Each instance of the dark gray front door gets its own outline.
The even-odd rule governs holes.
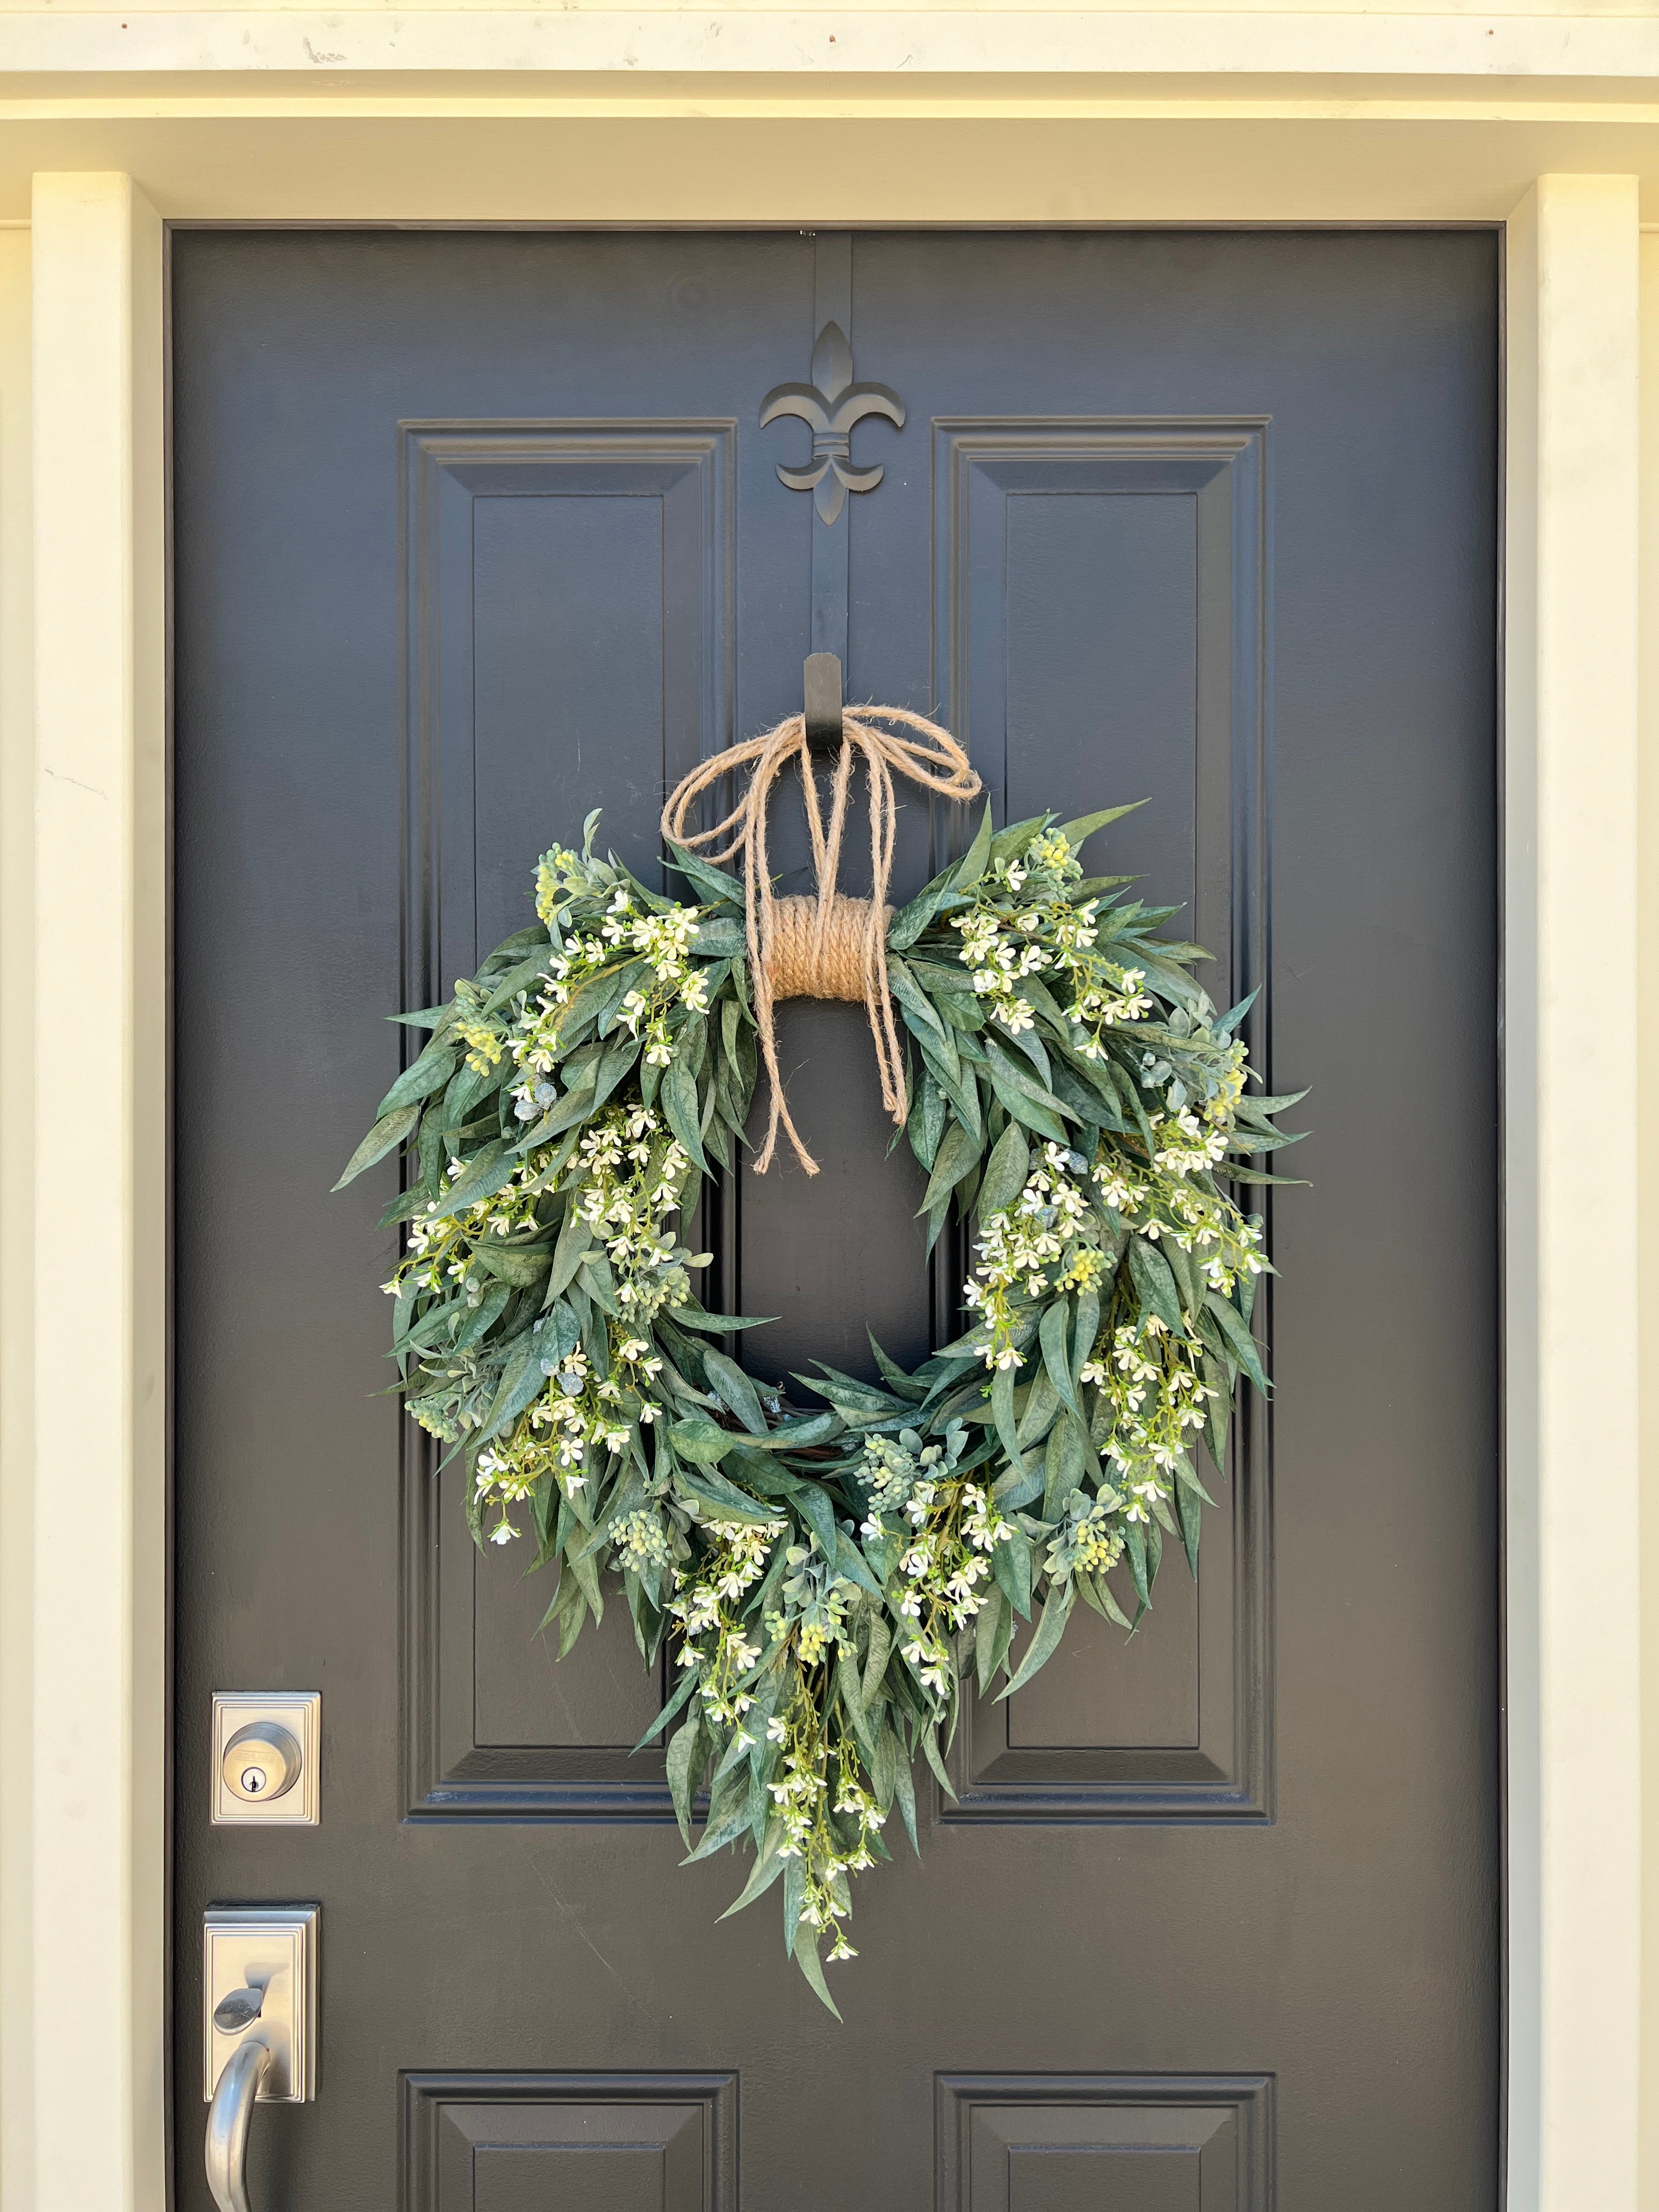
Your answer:
[[[319,2097],[256,2116],[252,2182],[260,2212],[404,2204],[427,2212],[1468,2212],[1496,2203],[1498,2130],[1494,612],[1496,256],[1491,235],[181,234],[173,241],[177,720],[176,2160],[180,2207],[202,2208],[198,1976],[202,1911],[214,1899],[318,1899],[324,1908]],[[908,410],[854,431],[854,462],[886,477],[848,509],[849,696],[937,710],[967,742],[1001,816],[1151,798],[1111,849],[1218,955],[1211,988],[1262,983],[1257,1060],[1311,1086],[1310,1188],[1274,1207],[1272,1419],[1253,1414],[1206,1537],[1197,1591],[1167,1562],[1142,1632],[1127,1645],[1093,1619],[1028,1692],[969,1715],[954,1751],[958,1802],[927,1790],[922,1864],[898,1859],[863,1879],[838,2027],[787,1966],[772,1900],[720,1926],[743,1876],[726,1858],[682,1872],[659,1755],[627,1756],[658,1686],[641,1678],[623,1607],[561,1665],[532,1632],[547,1595],[514,1559],[480,1558],[385,1386],[389,1169],[327,1193],[398,1062],[385,1015],[444,994],[528,909],[535,854],[605,806],[604,836],[656,880],[665,779],[795,708],[811,634],[815,531],[809,498],[784,489],[775,464],[800,465],[807,431],[757,422],[764,395],[805,378],[826,300],[849,314],[857,373],[895,387]],[[746,1356],[778,1375],[814,1356],[858,1367],[866,1328],[908,1362],[951,1325],[948,1273],[929,1285],[906,1158],[886,1158],[862,1015],[827,1006],[789,1010],[781,1041],[793,1104],[824,1170],[815,1183],[783,1156],[708,1231],[722,1255],[718,1297],[781,1318]],[[208,1705],[214,1689],[322,1692],[322,1822],[318,1829],[210,1828]],[[921,878],[927,824],[908,824],[901,891]]]

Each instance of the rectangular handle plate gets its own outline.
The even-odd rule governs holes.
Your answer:
[[[309,2102],[314,2099],[318,2032],[319,1905],[212,1905],[204,1912],[202,2022],[204,2101],[210,2101],[222,2069],[240,2045],[254,2034],[268,2044],[273,2056],[258,2094],[260,2101]],[[215,2025],[214,2014],[223,2000],[251,1987],[264,1993],[258,2016],[244,2027],[226,2033]]]

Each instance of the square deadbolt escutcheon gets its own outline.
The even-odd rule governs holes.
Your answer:
[[[214,1692],[212,1715],[211,1821],[215,1825],[319,1825],[320,1818],[320,1692]]]

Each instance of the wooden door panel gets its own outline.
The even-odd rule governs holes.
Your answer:
[[[737,2081],[730,2075],[414,2075],[405,2081],[405,2202],[413,2212],[736,2212]]]
[[[733,619],[731,565],[733,426],[724,423],[608,421],[596,423],[408,425],[404,431],[407,526],[404,594],[410,664],[410,782],[413,842],[404,895],[413,928],[411,984],[441,997],[499,940],[532,920],[535,860],[551,842],[580,841],[583,814],[601,806],[600,844],[660,888],[660,839],[654,823],[664,787],[729,740]]]
[[[1146,803],[1088,848],[1090,872],[1140,874],[1135,890],[1158,904],[1186,903],[1170,927],[1211,948],[1206,985],[1223,1003],[1257,981],[1269,888],[1257,823],[1264,773],[1266,424],[1257,422],[1099,419],[943,419],[933,425],[936,656],[948,677],[951,726],[966,732],[1004,820],[1052,807],[1064,816],[1143,799]],[[973,1698],[951,1765],[961,1802],[941,1806],[943,1819],[1261,1817],[1267,1807],[1265,1748],[1272,1727],[1263,1500],[1270,1486],[1266,1429],[1246,1407],[1230,1449],[1230,1468],[1204,1530],[1206,1571],[1196,1592],[1175,1554],[1156,1588],[1153,1609],[1132,1645],[1104,1622],[1078,1623],[1043,1676],[1008,1705]]]
[[[625,1605],[611,1606],[601,1621],[590,1624],[573,1651],[559,1660],[556,1633],[538,1632],[554,1588],[548,1576],[529,1576],[522,1562],[473,1552],[473,1736],[477,1749],[496,1751],[569,1751],[591,1753],[629,1755],[665,1699],[665,1667],[647,1670],[642,1665]],[[657,1758],[642,1752],[635,1778],[657,1770]]]
[[[599,840],[655,887],[663,884],[655,812],[666,784],[727,739],[732,627],[731,552],[732,427],[730,423],[605,421],[531,424],[424,423],[403,429],[407,529],[404,594],[410,674],[408,777],[414,835],[402,893],[413,1000],[441,999],[491,945],[532,921],[535,862],[550,842],[579,841],[584,811],[603,805]],[[641,1669],[624,1607],[595,1626],[555,1674],[556,1645],[534,1636],[552,1589],[515,1563],[477,1560],[460,1520],[457,1471],[437,1476],[431,1443],[405,1430],[407,1512],[422,1536],[410,1554],[406,1601],[411,1810],[664,1818],[671,1813],[659,1751],[628,1756],[661,1703],[662,1676]]]
[[[1269,2212],[1273,2144],[1272,2082],[1264,2078],[940,2076],[936,2090],[940,2212]]]

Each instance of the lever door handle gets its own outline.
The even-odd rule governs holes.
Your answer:
[[[209,2107],[204,2153],[207,2179],[217,2212],[250,2212],[246,2171],[249,2130],[254,2104],[307,2104],[315,2094],[319,2005],[319,1907],[315,1905],[214,1905],[204,1916],[203,2024],[204,2100]]]
[[[250,2122],[259,2087],[272,2058],[270,2046],[252,2034],[241,2041],[222,2069],[210,2106],[205,2142],[205,2167],[209,2186],[219,2212],[251,2212],[246,2182],[246,2159]]]

